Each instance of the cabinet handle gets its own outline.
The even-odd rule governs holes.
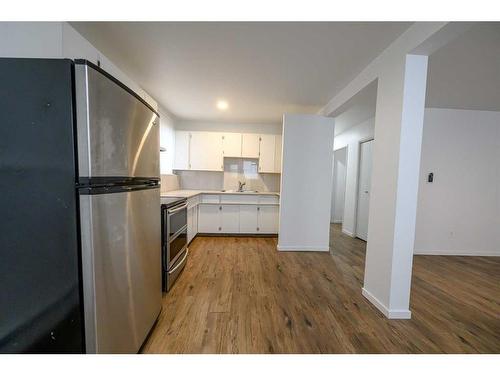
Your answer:
[[[260,211],[260,207],[257,207],[257,211]]]
[[[219,206],[219,210],[222,210],[222,206]]]
[[[258,232],[260,229],[258,226],[257,228],[256,228]]]
[[[220,232],[222,228],[220,227],[218,229]]]

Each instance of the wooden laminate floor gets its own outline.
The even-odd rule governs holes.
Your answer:
[[[335,224],[332,228],[332,253],[313,253],[277,252],[275,238],[226,237],[198,237],[190,244],[190,258],[185,270],[169,294],[164,296],[162,312],[155,327],[143,348],[143,353],[500,353],[500,257],[486,257],[415,256],[411,300],[412,320],[388,320],[361,295],[364,267],[365,242],[343,235]]]

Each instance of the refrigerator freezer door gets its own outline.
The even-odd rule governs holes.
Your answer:
[[[159,189],[150,189],[108,194],[80,195],[80,203],[85,317],[87,353],[137,353],[160,311],[162,294],[161,275],[160,194]]]
[[[76,90],[79,173],[80,177],[159,177],[159,117],[141,101],[117,83],[95,68],[78,62],[75,66],[75,82]]]

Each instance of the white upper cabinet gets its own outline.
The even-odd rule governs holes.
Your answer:
[[[190,169],[189,159],[190,139],[190,133],[187,131],[175,131],[175,149],[174,162],[173,169],[180,170],[185,170]]]
[[[221,134],[216,132],[191,132],[189,157],[190,161],[190,169],[193,170],[218,171],[223,171],[222,142]]]
[[[222,133],[223,157],[241,157],[242,153],[242,135],[239,133]]]
[[[258,171],[262,173],[281,173],[282,135],[228,133],[201,131],[182,131],[180,130],[175,132],[175,152],[173,169],[178,170],[223,171],[223,157],[238,157],[259,159],[259,167]]]
[[[275,135],[260,135],[260,145],[259,150],[260,148],[259,165],[259,172],[264,173],[274,173],[275,169]]]
[[[241,157],[248,158],[259,158],[259,152],[260,140],[259,142],[260,136],[257,134],[242,134],[242,143],[241,150],[242,148]]]
[[[282,135],[276,135],[275,138],[275,161],[274,172],[277,173],[281,173],[282,157]]]

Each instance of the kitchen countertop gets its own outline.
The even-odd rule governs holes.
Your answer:
[[[170,192],[161,193],[161,197],[181,197],[190,198],[202,194],[206,194],[229,195],[269,195],[277,196],[281,195],[277,192],[260,192],[246,191],[242,192],[232,191],[210,190],[175,190]]]

